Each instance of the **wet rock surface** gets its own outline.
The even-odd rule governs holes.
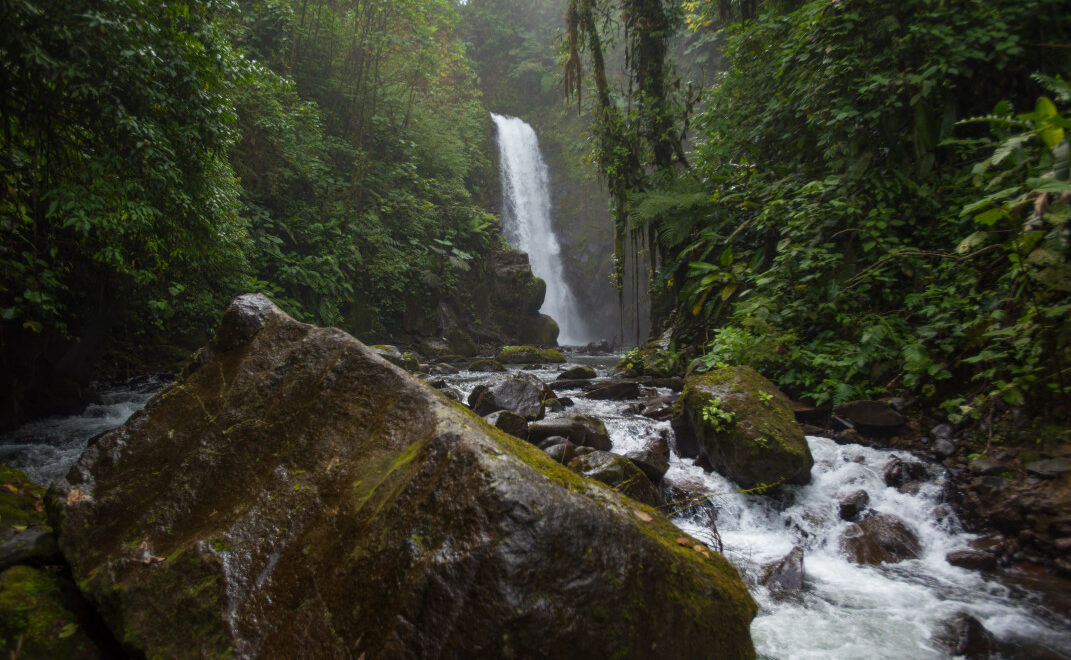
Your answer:
[[[799,593],[804,588],[804,551],[802,547],[796,546],[783,558],[766,566],[759,581],[769,589],[775,596],[783,597]]]
[[[841,539],[841,547],[855,563],[871,565],[885,563],[894,563],[919,557],[922,548],[917,536],[907,523],[895,516],[887,514],[878,514],[850,526],[843,532]]]
[[[845,496],[838,501],[838,509],[841,519],[848,521],[856,521],[866,508],[869,503],[869,496],[865,490],[858,490]]]
[[[685,387],[677,406],[679,413],[673,422],[678,452],[684,457],[694,451],[705,456],[713,467],[746,489],[782,483],[809,484],[813,459],[801,429],[794,418],[792,402],[771,383],[749,367],[727,367],[686,379]]]
[[[243,340],[205,347],[180,379],[125,425],[101,438],[70,473],[68,487],[53,493],[54,512],[61,518],[60,543],[77,581],[130,651],[156,656],[225,654],[342,657],[512,657],[537,649],[549,656],[648,656],[653,644],[668,657],[754,657],[748,629],[755,607],[733,568],[718,555],[678,544],[681,533],[658,513],[563,468],[534,447],[495,430],[338,331],[299,324],[274,308],[254,322],[233,306],[224,317],[221,336],[243,327]]]
[[[940,623],[935,635],[935,640],[945,653],[951,656],[963,657],[967,660],[988,660],[995,651],[993,637],[977,619],[965,613],[960,613]]]
[[[569,468],[587,477],[601,482],[621,493],[650,506],[656,507],[664,504],[659,492],[640,469],[624,456],[605,451],[594,451],[577,457],[568,463]]]
[[[612,445],[604,423],[600,420],[594,417],[586,415],[567,415],[550,419],[540,420],[529,425],[529,440],[537,444],[544,439],[553,436],[561,436],[568,439],[578,446],[585,446],[608,452]]]

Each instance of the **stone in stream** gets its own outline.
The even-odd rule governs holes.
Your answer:
[[[588,380],[596,377],[596,372],[592,367],[584,365],[578,365],[562,372],[557,376],[556,380]]]
[[[565,359],[561,352],[553,349],[543,349],[532,346],[504,346],[495,357],[498,362],[504,364],[535,364],[564,363]]]
[[[548,657],[649,657],[653,648],[666,657],[755,658],[748,626],[757,609],[732,565],[684,535],[658,512],[559,466],[536,447],[493,429],[339,330],[297,323],[257,294],[236,299],[224,315],[218,335],[233,341],[214,342],[198,352],[181,377],[121,427],[100,439],[51,493],[50,507],[59,524],[59,542],[76,581],[129,652],[148,657],[521,657],[537,650]]]
[[[994,650],[994,638],[978,620],[968,614],[961,612],[941,622],[938,627],[934,639],[940,649],[948,655],[965,658],[965,660],[984,660],[992,657]]]
[[[848,526],[843,533],[840,541],[841,547],[856,564],[873,565],[883,563],[893,563],[920,557],[921,547],[917,535],[907,524],[898,517],[888,514],[878,514]]]
[[[470,363],[466,368],[467,370],[476,372],[491,373],[506,372],[507,370],[505,366],[493,359],[479,359]]]
[[[650,447],[639,450],[628,451],[625,456],[643,472],[652,484],[658,484],[669,468],[669,463],[666,451],[659,451]]]
[[[798,593],[803,590],[804,580],[804,551],[802,547],[796,545],[786,556],[764,567],[763,572],[759,582],[767,587],[775,597],[784,597]]]
[[[883,468],[883,478],[886,485],[894,488],[903,489],[910,483],[919,481],[927,476],[926,467],[921,462],[905,461],[896,456],[892,456]]]
[[[556,462],[564,465],[568,463],[578,456],[577,450],[577,446],[565,439],[561,439],[562,441],[546,447],[543,451]]]
[[[540,387],[525,379],[519,378],[508,378],[481,391],[470,405],[478,415],[484,416],[500,410],[506,410],[530,420],[541,419],[544,414],[543,392]]]
[[[587,391],[582,397],[595,400],[621,400],[638,398],[640,395],[640,387],[636,382],[621,382],[611,383],[599,386]]]
[[[575,458],[567,464],[569,468],[587,477],[601,482],[609,486],[614,490],[656,508],[664,504],[660,494],[643,472],[626,457],[606,451],[594,451]]]
[[[991,553],[978,550],[968,550],[953,551],[946,554],[946,561],[951,565],[972,570],[994,570],[997,566],[997,558]]]
[[[528,423],[525,418],[517,414],[507,410],[500,410],[484,416],[484,420],[492,426],[522,440],[527,440],[528,436]]]
[[[682,457],[694,450],[705,456],[716,470],[746,489],[786,483],[805,484],[810,482],[813,459],[799,424],[795,421],[792,402],[772,384],[750,367],[725,367],[700,375],[689,376],[677,406],[678,414],[673,421],[677,447]]]
[[[529,441],[536,444],[546,438],[553,436],[563,436],[577,445],[591,447],[598,450],[608,451],[611,447],[611,441],[604,423],[597,418],[588,415],[576,414],[537,421],[529,425]]]
[[[637,413],[643,416],[660,421],[665,421],[672,418],[674,405],[679,398],[679,395],[673,394],[648,400],[640,404]]]
[[[856,521],[869,503],[869,494],[864,490],[860,489],[846,496],[839,500],[838,505],[840,518],[846,521]]]

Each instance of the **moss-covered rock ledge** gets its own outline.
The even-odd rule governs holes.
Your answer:
[[[757,609],[736,572],[721,556],[681,533],[656,511],[557,465],[537,448],[492,428],[342,332],[296,323],[262,296],[247,294],[229,306],[215,341],[200,352],[180,379],[122,427],[96,441],[70,473],[68,490],[55,492],[51,502],[61,516],[60,543],[77,581],[127,649],[151,657],[618,657],[754,657],[748,626]]]
[[[683,455],[703,454],[714,467],[744,488],[759,488],[785,483],[805,484],[810,482],[813,459],[800,426],[795,420],[791,401],[770,382],[751,367],[722,367],[708,373],[686,377],[682,395],[676,405],[673,423],[679,452]]]

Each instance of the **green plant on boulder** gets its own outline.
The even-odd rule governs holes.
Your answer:
[[[704,422],[717,432],[726,431],[735,423],[736,414],[725,410],[721,407],[721,400],[716,398],[702,408],[701,415]]]
[[[705,373],[687,377],[681,397],[676,406],[675,430],[693,434],[700,454],[705,455],[712,465],[745,489],[764,487],[779,483],[808,484],[813,460],[801,429],[794,419],[793,407],[789,399],[764,377],[749,367],[724,367]]]

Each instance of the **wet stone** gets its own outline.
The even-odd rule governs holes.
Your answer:
[[[990,553],[977,550],[959,550],[950,552],[946,554],[946,561],[953,566],[975,570],[992,570],[996,568],[997,564],[997,559]]]
[[[844,497],[838,502],[839,514],[842,519],[848,521],[855,521],[866,508],[869,503],[869,494],[864,490],[860,489]]]
[[[950,656],[959,656],[969,660],[980,660],[990,658],[994,651],[994,638],[977,619],[965,613],[959,613],[941,623],[935,636],[935,640],[942,649]]]
[[[804,551],[802,547],[796,546],[783,558],[766,566],[760,579],[760,583],[766,585],[775,596],[783,597],[802,591],[804,584]]]

